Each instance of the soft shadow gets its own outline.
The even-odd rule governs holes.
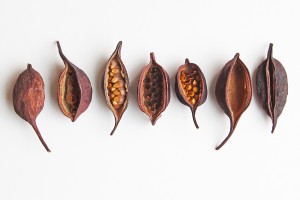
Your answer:
[[[101,57],[99,60],[99,61],[96,66],[97,68],[96,75],[95,73],[96,87],[96,91],[97,95],[101,98],[97,98],[99,99],[99,104],[102,105],[106,105],[106,102],[102,87],[103,87],[103,78],[106,66],[109,58],[107,57]]]
[[[210,96],[210,101],[214,103],[216,105],[217,109],[220,113],[224,113],[224,112],[221,107],[220,107],[215,95],[216,83],[220,74],[220,73],[222,69],[222,67],[220,67],[215,69],[220,69],[215,73],[209,84],[208,89],[209,95],[207,96]],[[223,66],[221,65],[220,65],[218,66]],[[216,71],[218,70],[214,70]]]
[[[143,61],[139,63],[141,64],[136,65],[138,66],[137,69],[139,70],[135,70],[135,74],[132,75],[132,79],[130,79],[130,96],[131,102],[134,101],[134,102],[138,107],[138,99],[137,94],[139,78],[140,78],[140,74],[142,73],[144,67],[147,65],[146,60]]]
[[[52,103],[57,105],[57,99],[58,83],[59,77],[62,72],[64,67],[58,63],[54,65],[53,70],[51,70],[50,77],[50,93],[51,101]],[[56,108],[58,108],[57,106]]]
[[[259,61],[256,63],[254,73],[252,75],[252,96],[254,97],[256,104],[260,107],[261,107],[261,103],[257,94],[256,76],[258,68],[258,67],[266,58],[261,57],[260,61]]]
[[[6,100],[7,104],[9,107],[13,107],[13,101],[12,97],[13,91],[14,86],[18,78],[18,77],[22,72],[22,70],[15,70],[14,74],[13,72],[11,76],[12,77],[8,77],[8,81],[5,88],[6,88]]]

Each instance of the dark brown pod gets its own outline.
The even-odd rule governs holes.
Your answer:
[[[50,152],[50,150],[45,142],[42,137],[36,123],[36,119],[39,114],[43,108],[45,99],[44,87],[44,83],[42,78],[40,74],[32,68],[31,64],[28,64],[26,70],[20,74],[15,84],[13,91],[13,104],[15,112],[23,119],[29,123],[32,126],[41,142],[47,151]]]
[[[249,72],[247,68],[244,63],[240,60],[238,52],[234,58],[227,63],[223,68],[218,78],[216,85],[215,95],[219,104],[224,111],[226,115],[230,118],[230,130],[228,135],[225,139],[215,150],[218,150],[226,143],[233,133],[238,121],[242,114],[247,108],[251,102],[252,92],[251,81]]]
[[[123,114],[127,108],[128,104],[129,96],[129,81],[127,72],[125,67],[121,59],[121,52],[122,40],[117,45],[115,50],[111,56],[106,66],[103,78],[102,87],[106,100],[108,106],[113,113],[115,118],[115,125],[110,135],[112,135],[116,129],[121,119]]]
[[[140,76],[138,84],[138,91],[137,89],[138,97],[138,103],[141,111],[147,114],[151,121],[152,125],[154,125],[161,114],[167,107],[169,103],[170,99],[170,84],[169,77],[166,71],[156,62],[155,58],[154,53],[150,53],[150,63],[146,66],[144,68]]]
[[[59,49],[59,54],[63,61],[65,65],[65,67],[61,74],[59,78],[58,85],[58,96],[57,96],[59,107],[63,114],[69,118],[70,118],[73,123],[88,107],[91,101],[92,97],[92,87],[89,79],[85,73],[66,58],[62,51],[61,47],[59,42],[57,40],[58,51]]]
[[[197,129],[198,127],[199,129],[195,116],[196,109],[206,101],[207,97],[207,88],[206,81],[204,75],[201,70],[196,64],[192,63],[191,64],[187,58],[184,65],[180,66],[177,72],[175,80],[175,89],[176,95],[179,100],[182,104],[187,105],[191,110],[194,123]]]
[[[266,60],[262,62],[257,71],[256,75],[256,79],[257,93],[260,100],[263,108],[268,115],[272,120],[273,125],[272,128],[272,133],[274,132],[277,122],[278,117],[280,116],[286,103],[288,92],[288,81],[286,72],[284,67],[279,61],[272,57],[272,50],[273,44],[271,43],[269,47],[267,58]]]

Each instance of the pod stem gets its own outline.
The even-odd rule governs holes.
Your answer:
[[[273,118],[275,117],[273,115],[272,122],[273,123],[271,133],[274,133],[274,131],[276,127],[277,123],[277,119]]]
[[[216,150],[219,150],[225,145],[232,135],[235,129],[236,125],[236,124],[235,122],[232,126],[232,121],[230,121],[231,125],[230,126],[230,131],[228,135],[220,145],[216,147]]]
[[[118,121],[116,118],[114,127],[110,134],[112,136],[114,133],[119,123],[119,119]]]
[[[191,108],[192,115],[193,121],[197,129],[199,128],[195,115],[196,111],[196,109]]]
[[[47,152],[51,152],[51,150],[49,148],[41,135],[39,130],[36,124],[36,122],[35,122],[31,123],[31,124],[37,135],[42,144],[47,151]]]

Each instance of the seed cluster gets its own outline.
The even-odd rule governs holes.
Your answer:
[[[195,67],[190,67],[185,69],[180,73],[180,80],[182,84],[182,88],[185,96],[188,101],[193,105],[195,105],[197,101],[198,103],[199,97],[199,95],[201,91],[201,87],[200,82],[201,78],[199,74],[198,75]]]
[[[124,104],[126,95],[127,94],[128,86],[125,80],[125,76],[124,72],[121,67],[117,60],[113,59],[114,60],[111,60],[109,67],[109,75],[107,89],[108,87],[108,93],[110,100],[111,103],[115,109],[117,109],[121,107]]]
[[[149,70],[143,83],[144,91],[144,103],[148,111],[153,113],[157,113],[159,109],[162,105],[163,89],[162,80],[163,78],[159,68],[156,66],[154,66],[149,69]]]
[[[78,90],[78,83],[76,80],[76,73],[74,69],[69,68],[66,74],[66,82],[65,95],[65,103],[67,107],[72,114],[73,115],[75,115],[78,109],[79,105],[80,93]]]

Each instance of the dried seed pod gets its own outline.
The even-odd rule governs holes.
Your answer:
[[[138,92],[138,103],[141,111],[147,114],[151,121],[152,125],[154,125],[161,114],[167,107],[169,103],[170,99],[170,84],[169,77],[166,71],[156,62],[155,58],[154,53],[150,53],[150,63],[146,66],[144,68],[140,76],[139,80],[137,94]]]
[[[224,111],[226,115],[230,118],[230,131],[228,135],[225,139],[215,150],[219,150],[228,140],[233,133],[238,121],[242,114],[247,108],[251,102],[252,92],[250,75],[248,70],[244,63],[240,60],[238,52],[234,58],[227,63],[223,68],[217,80],[215,94],[218,102],[221,107]]]
[[[15,112],[23,119],[29,123],[32,126],[41,142],[47,151],[50,152],[50,150],[45,142],[42,137],[38,128],[36,124],[36,119],[39,114],[43,108],[45,99],[44,88],[44,83],[42,78],[40,74],[32,68],[31,64],[28,64],[26,70],[20,74],[15,84],[13,91],[13,104]]]
[[[192,63],[191,64],[187,58],[184,65],[180,66],[177,72],[175,80],[175,89],[176,95],[179,100],[182,104],[187,105],[191,110],[194,123],[197,129],[198,128],[199,128],[195,117],[195,113],[198,106],[202,105],[206,100],[207,96],[207,88],[206,81],[204,75],[201,70],[196,64]]]
[[[73,123],[88,107],[91,101],[92,97],[92,87],[89,79],[86,74],[67,59],[63,53],[59,42],[57,40],[58,51],[59,49],[59,54],[63,61],[65,65],[65,67],[61,74],[59,78],[58,87],[58,102],[60,109],[64,115],[71,119]]]
[[[129,81],[126,69],[121,59],[121,51],[122,41],[120,41],[117,46],[115,50],[109,60],[106,66],[103,78],[102,87],[106,100],[108,106],[113,113],[115,118],[115,125],[111,133],[112,136],[116,129],[121,119],[123,114],[127,108],[128,104],[129,96]]]
[[[256,75],[256,79],[257,93],[260,100],[263,108],[272,120],[273,125],[272,128],[272,133],[274,132],[277,122],[278,117],[280,116],[286,103],[288,92],[288,81],[286,72],[284,67],[279,61],[272,57],[272,50],[273,44],[271,43],[269,47],[267,58],[266,60],[262,62],[257,71]]]

